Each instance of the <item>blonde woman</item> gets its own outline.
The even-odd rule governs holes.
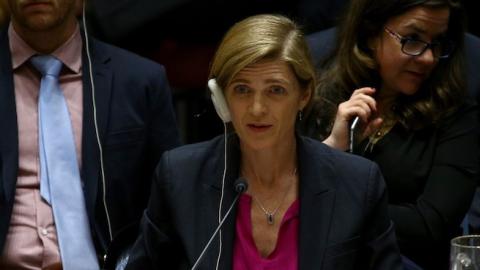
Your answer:
[[[401,269],[391,222],[387,215],[385,187],[377,166],[367,160],[334,150],[319,142],[296,135],[295,125],[310,102],[315,83],[315,74],[303,36],[297,25],[286,17],[271,15],[257,15],[239,22],[228,31],[220,45],[213,60],[210,76],[216,83],[213,88],[225,97],[227,107],[220,111],[228,111],[234,132],[207,142],[181,147],[165,154],[156,170],[150,202],[142,220],[141,233],[132,250],[128,269],[189,269],[195,265],[196,269],[232,269],[236,270],[279,269],[289,270],[298,269]],[[206,250],[202,260],[197,260],[219,224],[219,219],[227,217],[221,231]],[[244,194],[237,194],[234,189],[238,178],[244,178],[249,187]],[[229,205],[233,205],[233,211],[228,214]]]

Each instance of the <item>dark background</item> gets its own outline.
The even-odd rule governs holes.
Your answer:
[[[166,67],[167,75],[172,88],[178,123],[184,143],[191,143],[209,139],[223,131],[220,119],[216,115],[207,94],[206,85],[210,61],[223,34],[236,22],[251,15],[263,13],[277,13],[286,15],[298,22],[307,34],[322,30],[335,25],[347,0],[246,0],[240,1],[230,0],[99,0],[90,2],[88,20],[90,33],[100,39],[132,51],[162,64]],[[478,8],[474,7],[474,0],[463,0],[467,15],[466,19],[469,32],[480,35]]]

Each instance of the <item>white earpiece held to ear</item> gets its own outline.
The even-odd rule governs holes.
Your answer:
[[[216,81],[216,79],[210,79],[208,82],[208,88],[210,89],[212,102],[213,102],[215,109],[218,115],[222,120],[225,124],[231,121],[231,118],[229,110],[221,88],[219,86]]]

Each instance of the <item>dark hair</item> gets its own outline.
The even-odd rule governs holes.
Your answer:
[[[325,69],[321,73],[316,99],[319,102],[331,107],[347,100],[355,89],[366,86],[379,87],[381,80],[373,54],[367,44],[369,40],[382,34],[386,22],[391,18],[402,14],[415,7],[420,6],[434,8],[449,8],[450,12],[448,30],[446,34],[448,39],[454,42],[455,46],[454,50],[447,59],[440,60],[429,78],[424,83],[421,90],[411,96],[401,95],[396,102],[395,114],[400,123],[407,129],[416,129],[435,123],[445,115],[454,110],[462,101],[466,93],[464,47],[463,41],[465,28],[463,10],[459,1],[449,0],[355,0],[350,2],[338,31],[336,50],[325,65]],[[321,119],[326,118],[333,122],[332,108],[319,113]]]

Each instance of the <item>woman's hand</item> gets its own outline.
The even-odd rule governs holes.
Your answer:
[[[361,119],[360,128],[362,131],[359,139],[362,140],[374,132],[380,127],[382,120],[377,113],[377,103],[373,97],[375,90],[374,88],[364,87],[365,88],[360,88],[354,91],[349,100],[339,104],[334,123],[331,133],[328,138],[323,141],[326,144],[334,148],[345,151],[349,148],[349,126],[352,120],[357,116]]]

